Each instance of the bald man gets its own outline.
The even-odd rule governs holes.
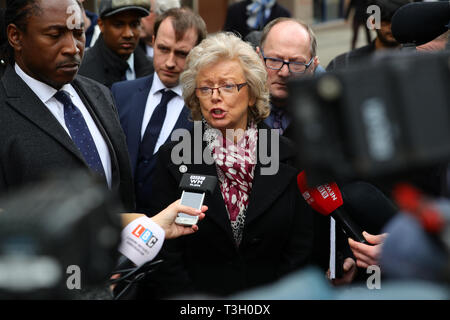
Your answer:
[[[312,76],[319,67],[319,60],[316,54],[317,42],[315,35],[308,25],[298,20],[291,18],[279,18],[268,24],[263,30],[260,45],[256,50],[265,64],[268,75],[267,82],[271,97],[271,114],[264,120],[271,128],[280,130],[280,134],[290,138],[294,138],[293,126],[290,118],[286,111],[289,95],[287,83],[291,78]],[[318,265],[325,270],[328,266],[329,256],[329,241],[330,219],[316,214],[314,224],[314,242],[313,263]],[[342,266],[343,273],[341,278],[333,280],[334,285],[351,283],[356,275],[356,261],[350,257],[351,253],[344,234],[340,230],[336,230],[337,238],[337,248],[346,258]]]
[[[285,112],[288,96],[287,82],[290,78],[309,76],[313,74],[319,65],[319,60],[316,54],[317,46],[317,41],[313,32],[309,26],[300,21],[290,18],[279,18],[269,23],[264,29],[261,38],[261,44],[257,49],[258,53],[264,61],[268,75],[268,84],[271,97],[271,115],[264,121],[272,128],[279,129],[281,135],[289,135],[289,127],[291,120]]]

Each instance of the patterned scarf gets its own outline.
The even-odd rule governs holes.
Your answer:
[[[266,20],[270,15],[271,10],[274,5],[276,1],[274,0],[253,0],[252,3],[247,6],[247,16],[248,14],[247,24],[250,29],[254,29],[259,30],[263,28]]]
[[[257,131],[256,125],[252,123],[244,133],[243,137],[235,144],[222,135],[220,131],[212,128],[204,120],[205,128],[205,136],[217,169],[221,192],[228,212],[236,242],[239,245],[242,238],[242,233],[245,220],[245,214],[249,201],[249,196],[251,191],[254,174],[254,170],[256,163]]]

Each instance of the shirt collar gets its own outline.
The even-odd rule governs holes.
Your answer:
[[[133,73],[135,72],[134,65],[134,53],[132,53],[128,59],[127,62],[129,68]]]
[[[152,87],[150,93],[150,95],[153,95],[164,89],[169,89],[176,93],[179,97],[182,97],[182,88],[181,84],[179,84],[176,86],[171,88],[167,88],[161,81],[156,72],[155,71]]]
[[[32,77],[27,74],[19,67],[17,63],[15,65],[15,70],[17,74],[30,88],[38,97],[44,104],[48,102],[55,94],[58,90]],[[74,88],[70,84],[66,84],[59,90],[63,90],[68,92],[72,99],[73,95],[74,97],[75,92]]]

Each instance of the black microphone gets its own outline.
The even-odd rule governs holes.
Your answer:
[[[364,230],[372,234],[380,234],[389,221],[398,213],[398,209],[394,203],[383,193],[378,188],[371,184],[366,182],[359,181],[346,184],[341,187],[342,196],[344,200],[342,205],[352,218],[356,224],[360,226]]]
[[[450,1],[439,1],[437,2],[421,2],[411,3],[404,6],[397,10],[392,19],[391,31],[394,37],[400,44],[413,44],[417,46],[424,44],[433,40],[448,30],[448,25],[450,21]]]

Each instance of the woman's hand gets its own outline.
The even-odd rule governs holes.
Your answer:
[[[378,235],[372,235],[364,231],[363,235],[368,242],[373,245],[368,245],[357,242],[349,238],[348,242],[353,253],[357,260],[357,266],[362,268],[366,268],[371,265],[378,265],[379,263],[378,259],[379,259],[381,253],[382,245],[388,234],[386,233]]]
[[[197,231],[198,227],[197,225],[189,226],[185,226],[176,224],[175,221],[178,213],[180,212],[199,217],[199,221],[203,219],[205,216],[204,212],[208,210],[208,206],[202,206],[201,210],[198,210],[191,207],[185,206],[180,204],[180,200],[177,200],[165,209],[156,215],[151,218],[152,220],[163,228],[165,232],[165,238],[168,239],[176,238],[185,235],[191,234]]]
[[[176,238],[185,235],[191,234],[197,231],[198,227],[197,225],[189,226],[184,226],[176,224],[175,221],[178,213],[180,212],[195,216],[199,216],[199,221],[203,219],[205,216],[204,212],[208,209],[207,206],[204,206],[199,210],[186,206],[180,204],[180,200],[177,200],[170,205],[165,209],[156,215],[150,218],[155,222],[165,231],[165,238],[168,239]],[[125,227],[134,220],[138,218],[147,216],[143,214],[131,213],[125,213],[121,214],[122,222],[123,227]]]

